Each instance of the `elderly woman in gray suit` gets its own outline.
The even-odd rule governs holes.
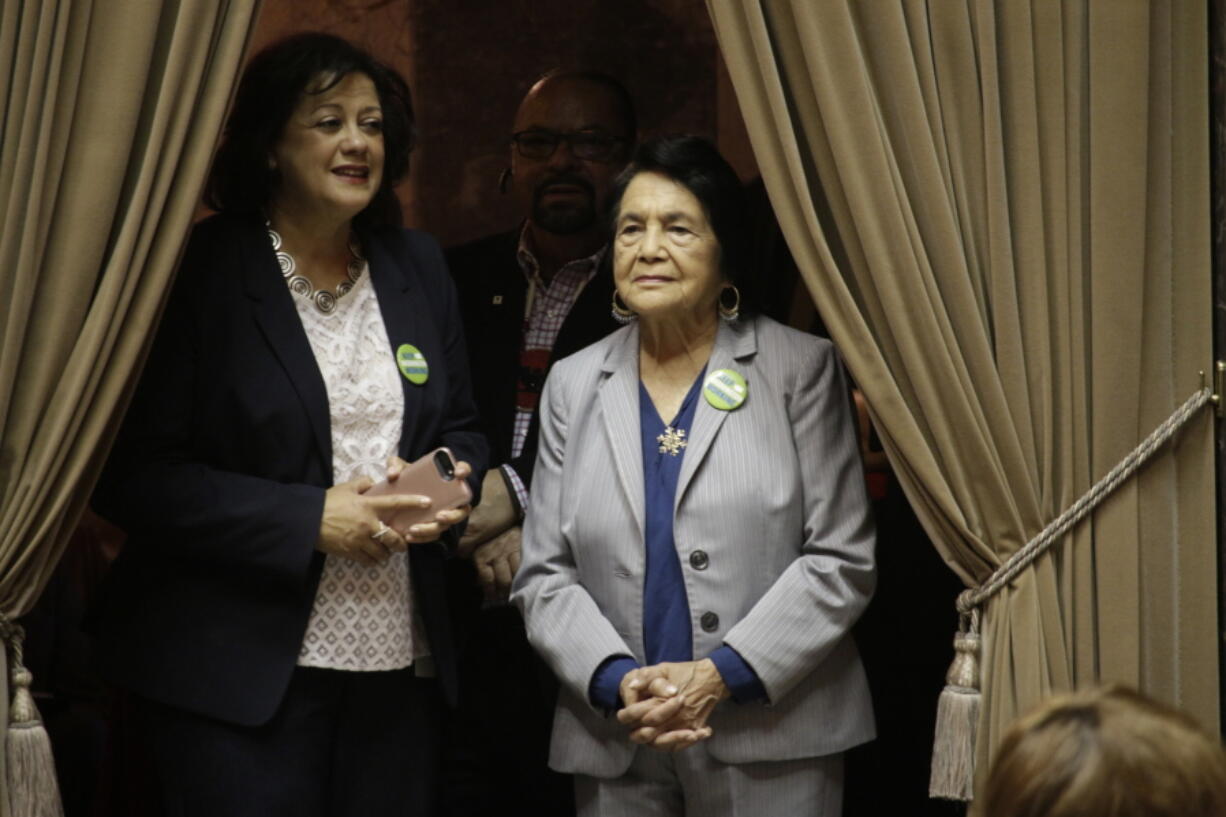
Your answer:
[[[849,631],[874,591],[874,540],[847,384],[831,343],[741,312],[736,280],[746,267],[742,189],[735,174],[710,144],[693,136],[644,143],[614,189],[613,203],[614,312],[629,325],[556,365],[544,389],[534,492],[523,535],[523,560],[512,595],[524,614],[530,639],[563,684],[554,720],[550,766],[575,774],[579,814],[587,815],[840,815],[843,751],[874,736],[871,703],[862,667]]]

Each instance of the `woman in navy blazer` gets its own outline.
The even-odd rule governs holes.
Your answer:
[[[387,523],[398,509],[429,507],[426,496],[364,494],[379,479],[395,480],[404,465],[443,445],[459,460],[454,477],[479,486],[488,451],[477,427],[455,294],[437,243],[424,233],[395,228],[400,215],[392,186],[407,172],[413,122],[407,87],[394,72],[337,37],[306,33],[278,43],[254,58],[243,78],[209,182],[209,201],[220,213],[195,227],[148,363],[94,501],[98,510],[125,529],[129,538],[110,576],[99,612],[100,661],[111,678],[137,695],[168,815],[390,815],[435,813],[440,703],[455,696],[453,648],[443,587],[442,559],[468,509],[428,510],[420,523],[397,530]]]

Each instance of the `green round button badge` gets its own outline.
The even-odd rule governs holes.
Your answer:
[[[721,411],[731,411],[741,407],[748,395],[748,387],[746,381],[742,375],[730,369],[720,369],[709,374],[704,383],[703,390],[704,397],[711,406]]]
[[[416,385],[422,385],[427,382],[429,374],[429,366],[423,354],[414,346],[410,344],[402,344],[397,348],[396,357],[397,365],[402,375],[410,382]]]

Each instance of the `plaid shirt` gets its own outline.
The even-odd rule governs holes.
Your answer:
[[[527,223],[521,233],[516,258],[528,282],[529,294],[522,349],[551,351],[564,321],[578,299],[584,287],[595,275],[604,252],[603,247],[591,256],[571,261],[561,267],[547,285],[541,277],[539,264],[529,247]],[[512,457],[517,457],[522,453],[535,409],[517,408],[514,422],[512,442]],[[528,493],[522,480],[510,465],[502,465],[502,471],[514,488],[522,510],[527,511]]]

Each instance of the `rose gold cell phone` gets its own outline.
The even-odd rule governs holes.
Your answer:
[[[386,481],[378,483],[365,493],[369,496],[400,494],[411,494],[429,496],[432,502],[430,508],[407,508],[398,511],[384,521],[402,534],[411,526],[418,523],[433,521],[438,512],[458,507],[471,502],[472,493],[466,481],[455,476],[456,464],[451,451],[442,446],[406,466],[394,483]]]

